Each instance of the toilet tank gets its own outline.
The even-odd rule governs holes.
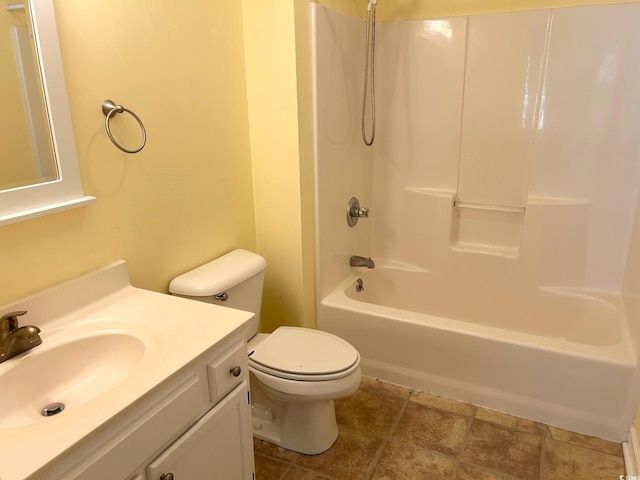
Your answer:
[[[241,310],[249,311],[256,314],[250,323],[248,339],[257,333],[259,324],[264,276],[266,261],[260,255],[241,249],[236,249],[212,261],[174,278],[171,282],[169,288],[170,293],[174,295]]]

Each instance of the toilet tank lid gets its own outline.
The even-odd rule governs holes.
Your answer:
[[[236,249],[212,261],[174,278],[169,285],[169,291],[174,294],[192,296],[209,296],[222,293],[255,275],[263,271],[266,267],[266,260],[258,254],[241,249]]]

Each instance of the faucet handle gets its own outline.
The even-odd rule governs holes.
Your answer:
[[[28,311],[15,311],[3,315],[0,319],[0,331],[8,331],[10,332],[18,328],[18,317],[26,314]]]

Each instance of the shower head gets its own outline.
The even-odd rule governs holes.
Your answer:
[[[368,0],[368,4],[367,9],[368,11],[376,7],[377,3],[378,0]]]

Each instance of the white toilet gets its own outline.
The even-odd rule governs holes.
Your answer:
[[[270,334],[257,334],[259,324],[262,290],[266,262],[260,255],[244,250],[238,249],[173,279],[169,288],[172,294],[256,313],[247,332],[252,408],[253,433],[255,437],[291,450],[306,454],[317,454],[326,451],[336,440],[338,433],[333,400],[353,394],[359,387],[361,378],[360,356],[356,349],[343,339],[323,331],[296,327],[280,327]]]

